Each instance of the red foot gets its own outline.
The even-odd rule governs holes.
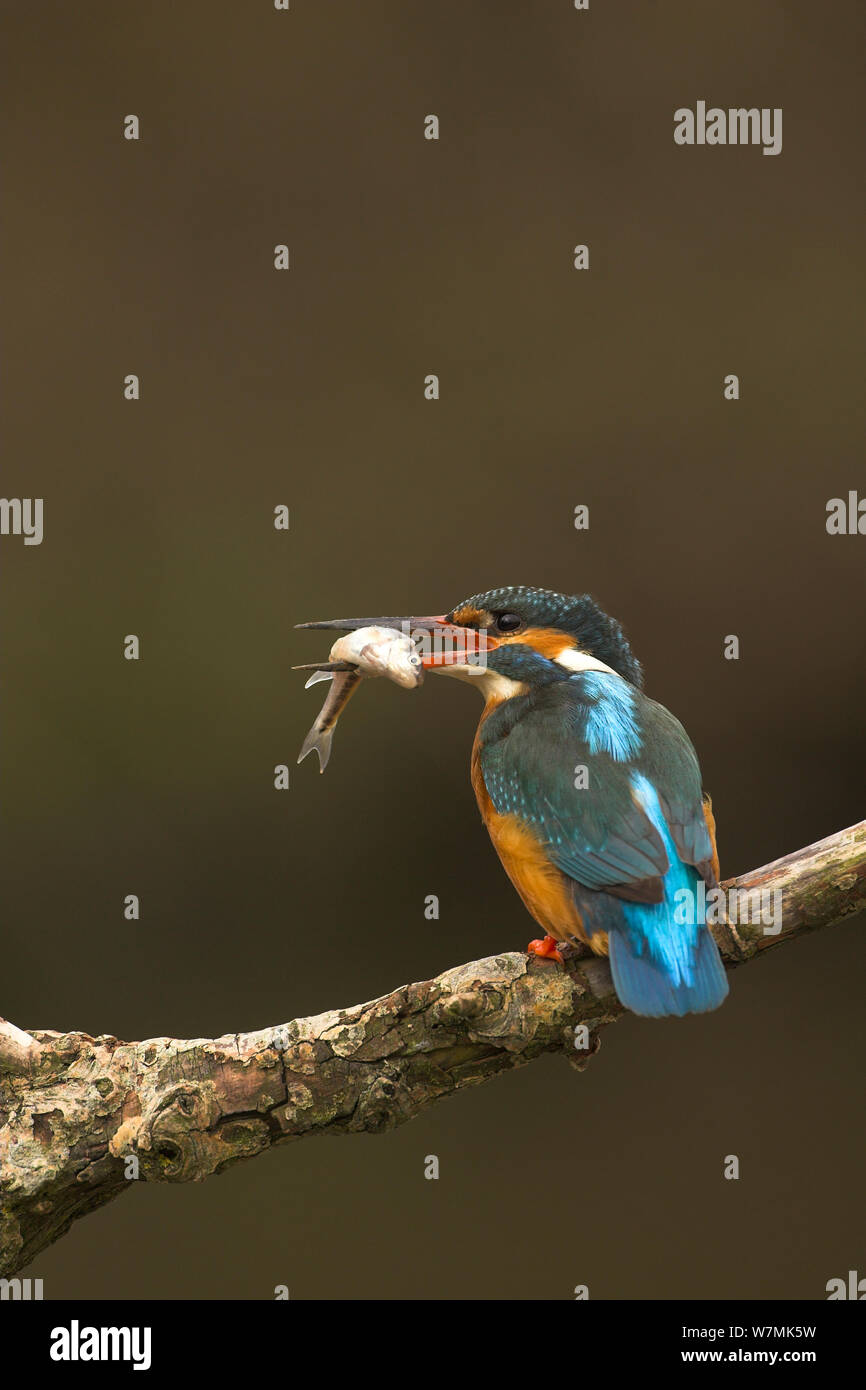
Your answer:
[[[527,947],[527,953],[536,956],[554,959],[564,965],[563,957],[557,948],[558,944],[555,938],[547,936],[543,939],[537,939],[530,942]]]

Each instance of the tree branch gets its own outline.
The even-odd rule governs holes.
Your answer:
[[[250,1033],[186,1041],[161,1038],[138,1042],[36,1029],[29,1034],[0,1019],[0,1275],[12,1275],[67,1231],[72,1222],[127,1190],[133,1177],[162,1182],[200,1181],[277,1143],[320,1133],[380,1132],[402,1123],[445,1096],[551,1052],[561,1053],[580,1071],[600,1046],[600,1029],[624,1012],[614,992],[607,961],[576,950],[564,966],[511,952],[459,966],[429,981],[407,985],[378,1000]],[[782,930],[744,921],[742,910],[714,932],[729,969],[801,934],[834,924],[866,906],[866,828],[865,822],[723,885],[726,890],[782,892]]]

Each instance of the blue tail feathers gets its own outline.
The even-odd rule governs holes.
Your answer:
[[[645,952],[640,955],[635,948],[640,944],[630,932],[615,928],[609,932],[609,954],[614,985],[620,1001],[635,1013],[649,1017],[676,1016],[713,1010],[721,1004],[729,991],[727,976],[714,940],[705,925],[699,929],[696,943],[690,951],[692,968],[681,971],[679,978],[675,983],[663,965]]]
[[[705,922],[705,913],[697,909],[700,876],[694,867],[681,861],[654,787],[644,776],[634,776],[635,791],[647,815],[660,834],[667,854],[668,868],[663,878],[663,900],[659,903],[620,902],[614,912],[608,907],[603,925],[608,930],[609,954],[614,984],[620,1001],[635,1013],[653,1017],[711,1011],[721,1004],[729,990],[726,973],[715,942]]]

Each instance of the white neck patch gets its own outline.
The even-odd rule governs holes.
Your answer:
[[[558,664],[575,673],[587,670],[594,670],[604,672],[615,676],[620,680],[624,679],[620,674],[598,659],[573,647],[564,647],[555,659]]]

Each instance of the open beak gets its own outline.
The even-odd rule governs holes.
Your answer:
[[[327,620],[297,624],[298,628],[349,632],[370,626],[392,628],[411,636],[415,641],[422,659],[422,666],[427,670],[456,665],[486,665],[485,654],[499,643],[485,631],[463,627],[449,622],[446,615],[437,616],[377,617]]]

